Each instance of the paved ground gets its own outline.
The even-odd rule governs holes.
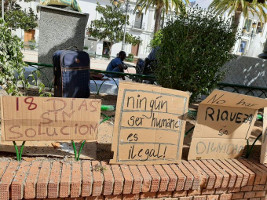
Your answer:
[[[96,58],[91,58],[91,69],[105,70],[110,61],[110,60],[103,58],[104,59]],[[37,51],[25,50],[23,51],[24,57],[24,61],[33,62],[37,63],[38,61],[38,53]],[[125,73],[135,73],[135,70],[132,66],[125,71]],[[133,63],[128,63],[127,61],[127,64],[132,65],[136,65]]]

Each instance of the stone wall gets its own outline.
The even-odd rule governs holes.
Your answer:
[[[40,13],[39,28],[39,37],[38,58],[38,62],[46,64],[52,64],[52,60],[53,54],[56,50],[65,49],[70,48],[68,47],[76,46],[79,50],[83,50],[84,45],[85,31],[89,15],[90,14],[79,13],[79,12],[61,9],[55,7],[47,6],[39,6]],[[41,79],[45,85],[49,85],[53,79],[53,69],[51,68],[49,69],[47,68],[42,70],[45,75]]]

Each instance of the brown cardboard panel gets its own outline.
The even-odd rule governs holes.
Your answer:
[[[56,98],[52,97],[21,97],[3,96],[1,100],[2,102],[1,106],[2,112],[2,141],[46,141],[61,140],[59,141],[68,140],[96,140],[97,136],[97,131],[100,119],[101,100],[95,99]]]
[[[238,146],[235,148],[243,148],[243,142],[250,137],[251,132],[255,122],[258,109],[267,106],[267,100],[250,96],[218,90],[214,90],[204,101],[199,104],[197,122],[194,130],[193,137],[189,152],[189,159],[201,159],[212,158],[216,159],[220,158],[234,158],[241,154],[238,150],[231,152],[229,149],[226,153],[220,150],[222,148],[232,148],[233,144]],[[224,146],[223,146],[219,143],[222,142]],[[212,153],[210,149],[212,145]],[[203,153],[199,153],[203,151]]]
[[[188,156],[188,160],[199,159],[222,159],[233,158],[237,158],[241,156],[246,145],[246,140],[244,139],[229,139],[209,138],[204,138],[206,139],[198,138],[193,138],[190,147],[189,155]]]
[[[267,106],[267,99],[257,98],[258,97],[249,96],[241,94],[228,92],[219,90],[214,90],[205,100],[200,103],[203,104],[222,106],[233,107],[244,108],[259,109]]]
[[[119,91],[116,110],[116,114],[113,137],[112,149],[114,152],[114,156],[110,163],[133,164],[159,164],[176,162],[180,160],[184,135],[185,125],[185,119],[188,109],[189,93],[176,90],[167,89],[157,86],[135,83],[121,82],[119,86]]]
[[[253,109],[243,108],[228,107],[222,106],[218,106],[201,104],[198,109],[197,123],[195,128],[193,137],[200,138],[222,138],[243,139],[249,137],[250,134],[255,122],[256,118],[257,110]]]
[[[267,162],[267,107],[264,108],[263,124],[262,140],[261,153],[260,161],[262,164],[266,164]]]

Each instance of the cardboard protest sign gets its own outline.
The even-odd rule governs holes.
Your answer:
[[[246,144],[246,139],[248,139],[250,135],[256,119],[258,109],[262,108],[267,105],[267,100],[250,96],[218,90],[214,90],[204,101],[199,104],[197,120],[197,123],[195,127],[191,144],[188,159],[192,159],[235,158],[241,155]]]
[[[263,126],[262,139],[261,154],[260,161],[262,164],[266,164],[267,162],[267,107],[264,108],[263,122]]]
[[[181,153],[183,145],[184,132],[185,128],[185,120],[188,109],[189,93],[176,90],[167,89],[157,86],[134,83],[121,82],[119,86],[119,91],[116,110],[116,115],[113,136],[112,150],[114,151],[114,156],[110,163],[133,164],[159,164],[176,162],[181,159]]]
[[[60,98],[46,97],[21,97],[3,96],[1,99],[2,132],[2,141],[25,141],[66,140],[96,140],[98,127],[100,119],[100,114],[101,100],[95,99]]]

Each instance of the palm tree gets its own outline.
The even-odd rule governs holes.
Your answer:
[[[234,24],[236,27],[236,31],[239,24],[241,14],[243,14],[245,18],[247,18],[250,12],[254,17],[255,13],[259,18],[261,22],[266,22],[266,13],[265,9],[267,9],[267,7],[266,3],[260,3],[260,1],[256,0],[212,0],[214,1],[210,4],[209,8],[213,9],[217,14],[222,14],[226,12],[227,10],[229,15],[233,13],[234,13]]]
[[[176,11],[180,10],[184,10],[185,4],[189,4],[189,0],[138,0],[136,4],[138,6],[139,6],[138,10],[142,10],[145,9],[145,13],[151,6],[155,7],[155,20],[154,33],[155,33],[160,29],[161,15],[161,14],[164,9],[167,14],[169,10],[172,6],[173,7],[177,10]]]

